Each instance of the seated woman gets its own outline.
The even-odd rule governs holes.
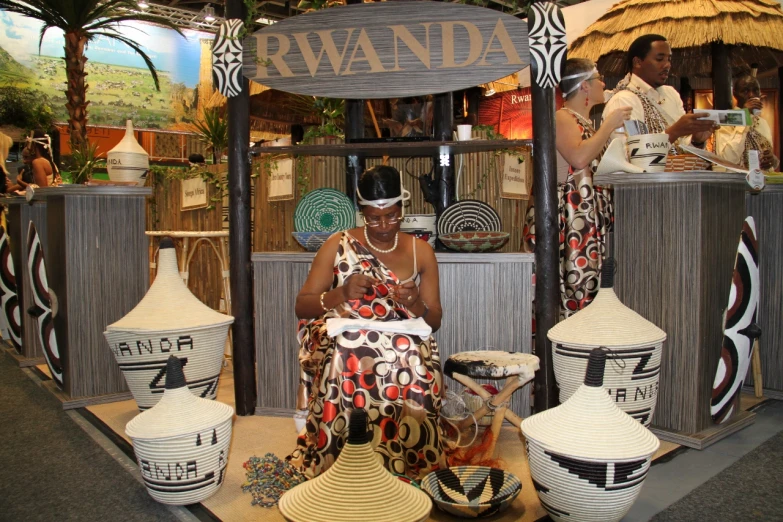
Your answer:
[[[59,185],[62,181],[58,170],[53,160],[51,152],[51,138],[42,131],[36,130],[31,138],[27,138],[28,144],[33,158],[31,164],[31,169],[33,182],[40,187]]]
[[[592,106],[603,103],[605,85],[593,62],[579,58],[567,60],[560,87],[565,99],[564,105],[556,114],[556,149],[570,165],[566,182],[558,185],[558,198],[560,237],[560,318],[564,319],[588,305],[594,298],[599,288],[599,275],[605,251],[605,234],[611,230],[613,219],[610,191],[593,186],[593,174],[607,147],[610,134],[630,117],[632,107],[621,107],[607,115],[599,129],[594,129],[589,117]],[[535,249],[535,210],[531,197],[523,231],[523,238],[529,251]]]
[[[366,225],[332,235],[315,255],[309,275],[296,299],[296,313],[300,320],[300,365],[311,380],[307,422],[297,441],[297,448],[287,460],[310,478],[319,475],[335,462],[345,442],[350,411],[354,408],[367,408],[373,433],[372,443],[390,472],[417,480],[443,464],[443,451],[438,422],[443,383],[438,349],[434,339],[410,334],[392,334],[384,331],[384,323],[421,317],[435,332],[440,326],[442,314],[439,293],[438,265],[433,250],[426,242],[400,232],[400,223],[403,216],[403,194],[399,172],[391,166],[378,166],[365,171],[358,184],[358,200]],[[326,319],[351,318],[378,322],[377,330],[360,330],[332,338],[327,333]]]
[[[752,126],[721,126],[715,135],[716,145],[716,153],[725,159],[748,168],[748,150],[755,150],[759,151],[759,161],[761,170],[766,171],[778,169],[780,164],[779,159],[774,155],[772,143],[772,132],[768,123],[760,115],[752,115]],[[757,79],[748,73],[736,78],[733,84],[733,93],[739,109],[761,110],[760,85]]]

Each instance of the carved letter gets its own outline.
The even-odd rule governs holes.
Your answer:
[[[410,32],[404,25],[398,25],[388,26],[393,30],[394,36],[395,67],[390,71],[398,71],[403,70],[399,67],[398,44],[397,39],[401,40],[416,57],[430,70],[430,47],[429,28],[433,23],[423,23],[425,30],[425,45],[423,46]]]
[[[293,77],[295,75],[284,61],[283,57],[290,49],[290,41],[286,35],[266,33],[263,32],[255,35],[257,43],[257,55],[260,60],[270,60],[272,65],[274,66],[282,77]],[[278,42],[278,51],[273,55],[269,55],[268,46],[268,41],[271,37],[276,38]],[[258,78],[268,78],[268,66],[260,65],[257,69]]]
[[[315,77],[322,57],[324,52],[326,52],[335,75],[338,75],[352,34],[355,28],[346,29],[347,33],[342,52],[339,54],[332,37],[333,30],[328,30],[316,31],[321,40],[322,44],[320,51],[316,58],[307,37],[307,33],[294,33],[293,35],[301,51],[306,64],[312,77]]]
[[[511,65],[522,65],[522,62],[501,19],[498,19],[497,23],[487,45],[481,60],[478,64],[479,66],[492,65],[485,60],[489,53],[496,53],[500,52],[505,54],[507,59],[506,64]],[[491,48],[496,38],[500,42],[501,47],[497,49]]]
[[[441,22],[442,32],[443,62],[439,68],[445,68],[464,67],[473,63],[480,57],[483,46],[483,38],[478,28],[472,23],[460,21],[455,21],[451,22]],[[470,50],[468,58],[461,63],[456,63],[454,53],[454,29],[456,25],[461,25],[467,30],[470,42]]]
[[[366,61],[370,66],[370,73],[385,72],[385,70],[364,28],[362,29],[354,47],[351,57],[345,70],[341,75],[351,75],[356,74],[350,70],[354,61]],[[360,48],[365,58],[356,58],[356,55]]]

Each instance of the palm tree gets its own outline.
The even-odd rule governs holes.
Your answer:
[[[137,43],[118,32],[125,22],[134,21],[148,22],[167,27],[176,31],[184,37],[182,31],[166,18],[139,12],[136,0],[24,0],[24,3],[13,0],[0,0],[0,9],[16,13],[41,21],[43,25],[40,33],[39,50],[46,32],[52,28],[59,28],[64,32],[67,87],[66,93],[71,141],[76,147],[87,142],[87,104],[86,93],[87,89],[85,67],[86,59],[84,52],[90,41],[99,36],[105,37],[122,42],[141,56],[153,77],[156,89],[160,90],[157,72],[151,60]]]

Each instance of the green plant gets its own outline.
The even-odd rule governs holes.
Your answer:
[[[203,165],[194,165],[187,168],[155,165],[151,165],[148,177],[152,187],[162,186],[164,190],[167,190],[171,182],[176,180],[180,181],[197,177],[199,177],[214,188],[214,193],[210,199],[211,203],[205,208],[212,211],[215,207],[214,203],[222,200],[227,190],[227,183],[226,178],[217,173],[213,172]],[[157,225],[157,211],[156,204],[151,203],[154,218],[153,220]]]
[[[324,9],[345,4],[345,2],[341,0],[301,0],[298,5],[298,8],[303,10],[312,11]]]
[[[160,90],[159,82],[156,70],[150,58],[135,41],[123,35],[120,30],[126,22],[135,21],[148,22],[172,29],[184,37],[183,31],[167,18],[138,11],[137,0],[23,0],[0,0],[0,10],[17,13],[27,17],[41,21],[43,25],[40,33],[39,50],[46,32],[53,27],[64,31],[64,44],[67,85],[66,95],[70,134],[74,144],[87,139],[87,88],[85,68],[86,61],[85,48],[89,43],[99,37],[107,38],[128,46],[143,59],[154,80],[156,89]]]
[[[97,150],[99,144],[86,141],[82,141],[72,151],[70,165],[71,183],[76,184],[83,184],[91,180],[95,169],[98,165]]]
[[[9,124],[23,129],[26,133],[32,130],[39,129],[47,130],[54,124],[54,116],[48,96],[37,91],[7,86],[0,88],[0,124]]]
[[[223,153],[228,144],[228,123],[226,119],[222,118],[218,108],[213,108],[204,110],[202,119],[195,122],[193,126],[201,141],[205,143],[212,150],[213,158],[213,163],[219,164]]]
[[[321,124],[317,126],[312,126],[307,129],[303,136],[303,143],[312,143],[315,138],[319,137],[334,136],[343,139],[344,135],[341,126],[344,122],[345,106],[345,101],[341,99],[314,97],[312,104],[312,111],[319,116],[321,120]]]
[[[497,167],[497,159],[504,154],[508,154],[516,158],[519,163],[524,163],[524,155],[519,150],[504,148],[489,152],[488,157],[488,161],[480,179],[472,191],[460,195],[460,199],[468,199],[474,197],[480,190],[484,188],[486,181],[491,173],[495,174]],[[491,125],[476,125],[472,128],[478,132],[485,132],[487,140],[501,140],[506,139],[504,135],[495,131],[495,127]]]

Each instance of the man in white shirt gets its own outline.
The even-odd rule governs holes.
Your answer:
[[[607,115],[621,106],[632,106],[632,111],[630,119],[644,121],[647,125],[650,133],[665,133],[669,135],[669,141],[673,144],[691,144],[702,147],[717,125],[713,121],[699,119],[704,113],[686,114],[679,94],[673,87],[664,85],[670,73],[672,53],[671,48],[665,37],[653,34],[638,37],[629,47],[627,59],[629,75],[619,85],[614,94],[605,105],[603,114]]]

